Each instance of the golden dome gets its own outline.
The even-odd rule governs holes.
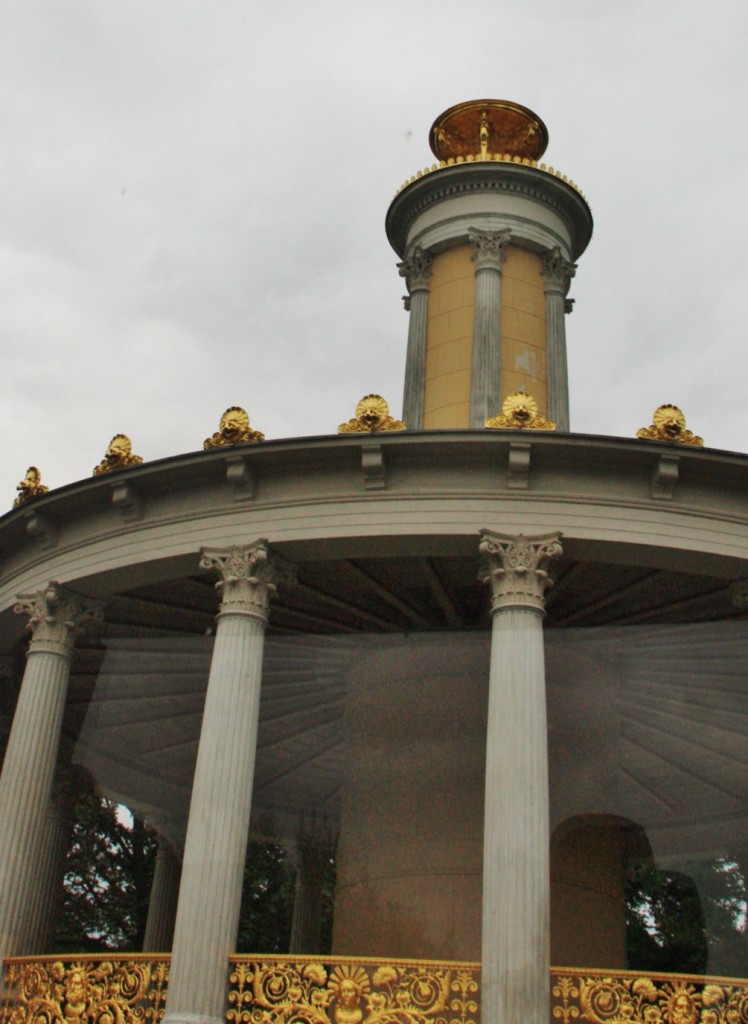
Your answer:
[[[433,153],[440,160],[466,156],[484,157],[488,154],[501,154],[538,160],[546,150],[548,142],[548,132],[542,120],[528,108],[509,101],[493,99],[466,101],[451,107],[435,120],[430,130],[429,143]]]

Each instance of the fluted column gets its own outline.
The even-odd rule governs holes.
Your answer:
[[[475,293],[470,408],[470,427],[482,428],[487,418],[497,415],[501,408],[502,400],[501,370],[502,364],[501,339],[501,286],[502,266],[506,259],[506,248],[510,240],[510,230],[484,233],[472,228],[468,237],[473,246],[473,259],[475,263]]]
[[[53,872],[52,858],[56,857],[55,829],[49,825],[48,813],[76,632],[86,619],[100,616],[99,610],[56,583],[50,583],[46,590],[19,597],[14,610],[29,615],[31,637],[25,670],[0,779],[0,957],[30,952],[30,946],[39,944],[39,915],[36,911],[42,894],[40,888]]]
[[[313,827],[309,832],[301,830],[297,838],[297,873],[289,948],[289,953],[306,954],[318,954],[319,950],[322,918],[322,907],[323,885],[326,865],[331,855],[331,842],[320,830]]]
[[[416,246],[408,257],[398,265],[400,275],[406,279],[408,293],[409,322],[403,405],[403,420],[409,430],[423,429],[429,290],[433,257],[420,246]]]
[[[180,877],[180,861],[172,846],[164,836],[159,835],[156,859],[150,893],[146,926],[143,943],[143,952],[171,952],[176,916]]]
[[[544,591],[548,583],[547,562],[562,553],[558,534],[545,537],[504,536],[483,530],[480,551],[489,560],[486,579],[492,587],[492,623],[485,795],[482,955],[482,1024],[547,1024],[549,1017],[549,971],[550,967],[549,910],[550,897],[549,854],[548,767],[543,629]]]
[[[542,276],[546,302],[547,375],[548,397],[548,418],[555,423],[557,431],[568,432],[570,428],[569,409],[568,369],[565,328],[566,296],[570,282],[576,271],[576,265],[562,257],[560,248],[556,247],[543,255]]]
[[[200,567],[218,571],[221,602],[208,683],[186,836],[165,1020],[169,1022],[223,1022],[226,1004],[228,958],[236,942],[250,814],[257,733],[265,630],[270,598],[276,589],[277,571],[271,563],[265,541],[250,546],[203,550]]]
[[[70,773],[66,771],[65,778],[54,788],[58,791],[49,802],[42,826],[39,869],[33,881],[29,905],[30,926],[25,950],[30,955],[45,954],[52,951],[63,905],[63,881],[67,856],[70,845],[73,822],[73,811],[72,798],[67,784]]]

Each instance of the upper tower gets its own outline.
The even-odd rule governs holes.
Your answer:
[[[439,164],[409,180],[397,194],[386,215],[387,237],[401,259],[400,274],[406,278],[410,313],[403,418],[410,429],[481,427],[500,411],[504,397],[520,389],[534,395],[540,410],[563,431],[569,431],[568,383],[564,317],[572,305],[566,297],[579,258],[592,236],[592,214],[586,201],[572,181],[539,161],[548,145],[547,128],[531,110],[511,102],[486,98],[455,105],[439,116],[431,127],[429,142]]]

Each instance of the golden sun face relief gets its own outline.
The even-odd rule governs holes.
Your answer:
[[[703,446],[703,439],[693,434],[690,430],[686,429],[686,419],[680,408],[672,404],[663,404],[654,411],[651,426],[638,429],[636,436],[641,439],[674,442],[699,446]]]
[[[338,427],[338,433],[360,433],[380,431],[392,431],[405,429],[405,424],[389,415],[389,408],[387,402],[382,396],[375,394],[370,394],[363,397],[357,404],[355,417]]]
[[[226,409],[222,415],[219,424],[219,430],[204,441],[203,446],[204,450],[241,443],[261,442],[265,440],[264,434],[251,428],[249,415],[243,407],[233,406]]]
[[[504,399],[501,414],[486,420],[484,425],[490,428],[517,429],[556,430],[556,423],[547,419],[538,411],[538,404],[534,397],[523,392],[515,392]]]

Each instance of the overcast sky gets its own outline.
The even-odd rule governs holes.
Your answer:
[[[592,207],[596,228],[571,288],[576,304],[568,325],[573,430],[631,437],[661,402],[680,404],[691,428],[715,448],[748,451],[745,356],[748,255],[748,64],[748,3],[682,0],[458,0],[345,0],[4,0],[0,6],[0,336],[2,340],[0,508],[9,507],[28,464],[37,464],[51,488],[89,476],[114,433],[125,432],[146,461],[199,449],[228,405],[241,404],[268,438],[333,433],[366,392],[381,392],[400,415],[407,322],[401,299],[404,289],[382,223],[394,192],[406,178],[433,162],[427,139],[433,118],[456,102],[483,97],[510,98],[535,110],[550,129],[546,160],[579,183]]]

